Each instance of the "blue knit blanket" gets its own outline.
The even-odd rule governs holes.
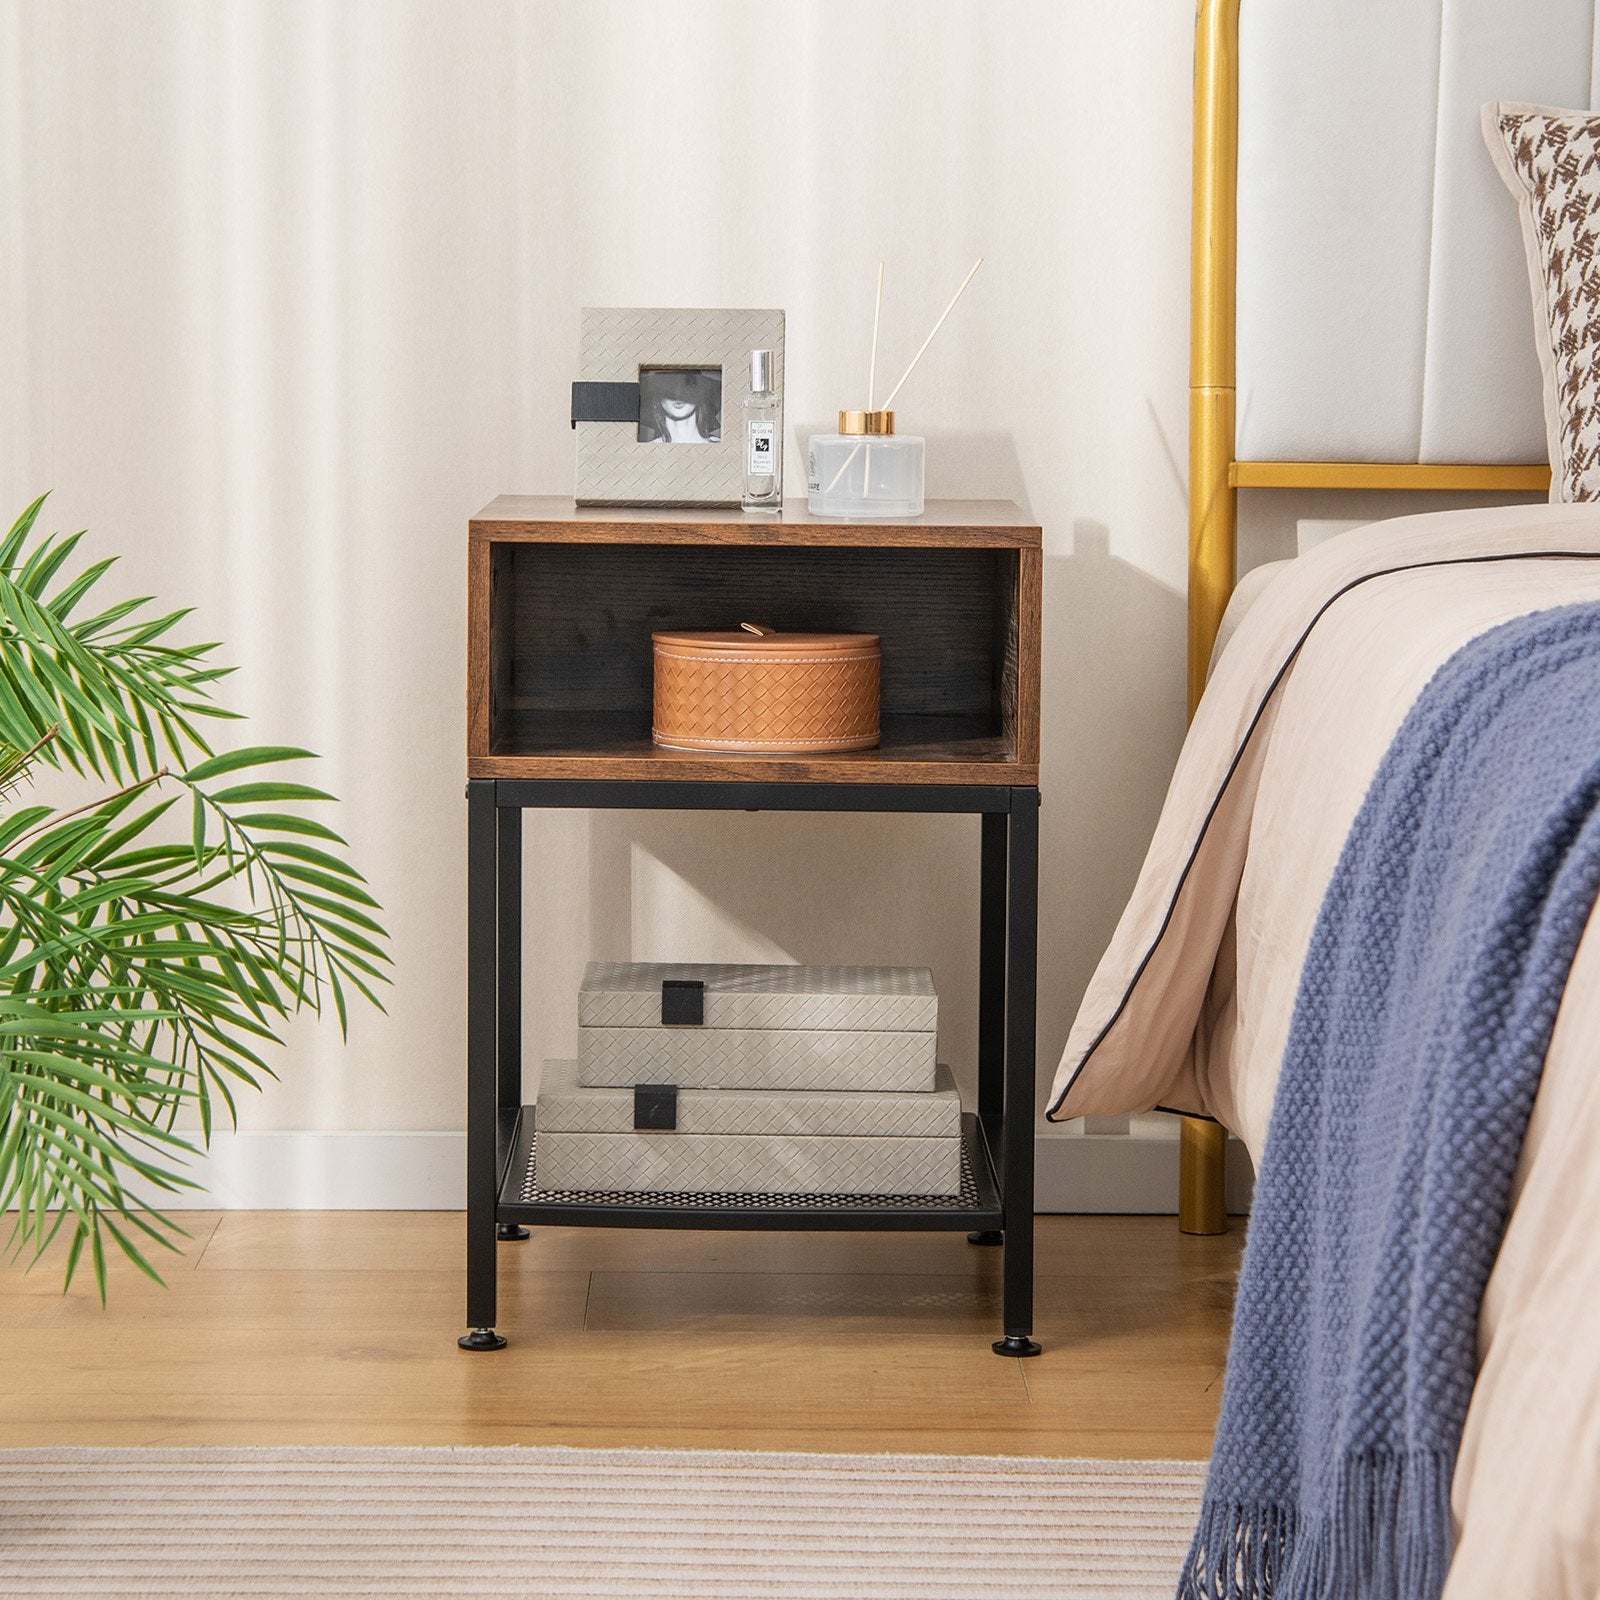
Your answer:
[[[1199,1525],[1178,1592],[1181,1600],[1432,1600],[1440,1594],[1453,1548],[1449,1488],[1475,1373],[1478,1308],[1505,1226],[1513,1174],[1570,965],[1600,887],[1600,605],[1586,604],[1526,616],[1473,640],[1442,667],[1408,715],[1380,767],[1341,854],[1309,946],[1268,1135],[1240,1281],[1222,1412]]]

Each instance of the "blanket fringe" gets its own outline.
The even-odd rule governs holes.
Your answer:
[[[1296,1505],[1250,1503],[1207,1496],[1177,1592],[1177,1600],[1362,1600],[1392,1596],[1399,1600],[1434,1600],[1442,1591],[1452,1549],[1450,1489],[1455,1457],[1443,1450],[1365,1452],[1342,1460],[1335,1470],[1326,1507],[1312,1520]]]

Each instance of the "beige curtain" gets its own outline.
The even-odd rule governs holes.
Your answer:
[[[899,404],[904,426],[929,436],[929,494],[1015,497],[1045,523],[1048,557],[1041,1064],[1047,1072],[1142,851],[1181,729],[1188,8],[1169,0],[1105,7],[1082,0],[786,0],[786,4],[467,0],[0,0],[0,515],[50,487],[52,524],[90,527],[93,550],[123,556],[118,582],[199,609],[195,625],[240,667],[225,691],[259,736],[313,745],[394,933],[398,973],[387,1019],[358,1014],[348,1048],[331,1028],[295,1028],[280,1084],[245,1109],[250,1129],[453,1131],[462,1118],[464,524],[500,490],[571,492],[566,405],[582,304],[778,305],[788,311],[789,492],[802,491],[795,440],[862,396],[875,262],[887,261],[883,364],[901,364],[977,253],[987,265]],[[976,825],[972,820],[568,815],[529,818],[528,1067],[574,1048],[574,988],[587,957],[878,960],[932,964],[944,999],[944,1051],[970,1085],[974,1034]]]

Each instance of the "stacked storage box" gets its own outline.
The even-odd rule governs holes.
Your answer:
[[[591,963],[580,991],[580,1049],[578,1063],[547,1063],[537,1106],[536,1186],[544,1190],[835,1195],[953,1195],[959,1192],[961,1167],[960,1098],[949,1072],[937,1064],[937,998],[928,970],[900,968]]]

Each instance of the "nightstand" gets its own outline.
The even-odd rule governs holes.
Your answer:
[[[770,1229],[952,1230],[1004,1248],[1001,1355],[1032,1355],[1034,1122],[1041,531],[1010,501],[929,501],[921,518],[880,523],[811,518],[801,500],[786,503],[782,520],[729,510],[667,511],[578,507],[568,500],[503,495],[468,525],[468,1209],[466,1349],[497,1350],[497,1246],[536,1225]],[[534,807],[968,813],[980,818],[978,1101],[965,1119],[962,1193],[945,1199],[562,1193],[538,1189],[536,1110],[521,1104],[522,810]],[[879,633],[882,640],[881,742],[878,749],[823,757],[718,755],[661,749],[651,743],[652,631],[726,626],[749,616],[779,628]]]

